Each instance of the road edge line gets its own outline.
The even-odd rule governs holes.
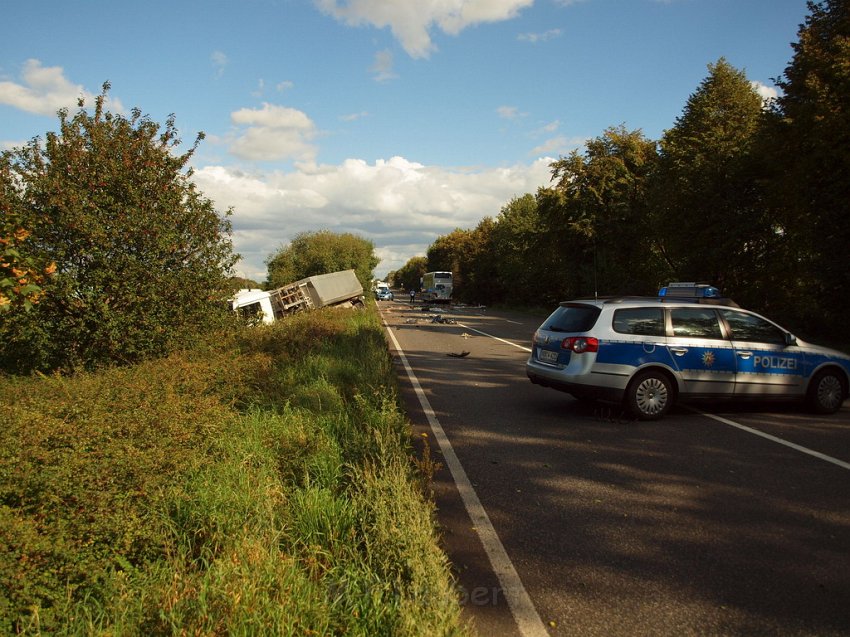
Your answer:
[[[388,324],[382,319],[386,330],[389,335],[439,446],[469,516],[502,588],[507,602],[521,635],[528,637],[549,636],[545,627],[513,564],[510,559],[453,448],[410,365],[404,352]]]

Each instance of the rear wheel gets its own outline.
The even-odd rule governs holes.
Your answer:
[[[662,418],[669,410],[674,400],[674,396],[672,384],[668,377],[661,372],[653,371],[646,371],[637,375],[627,387],[624,398],[626,408],[632,415],[641,420],[656,420]]]
[[[842,405],[846,394],[843,379],[836,370],[823,370],[816,375],[810,383],[807,395],[808,406],[816,413],[823,414],[831,414],[837,412]]]

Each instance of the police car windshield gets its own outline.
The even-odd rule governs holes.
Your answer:
[[[595,323],[602,309],[595,306],[576,304],[567,304],[561,306],[553,312],[547,320],[545,329],[556,332],[566,332],[570,333],[585,332],[591,329]]]

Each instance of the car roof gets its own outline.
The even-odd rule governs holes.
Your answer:
[[[593,305],[600,308],[611,305],[634,307],[679,305],[683,306],[704,305],[723,306],[727,307],[740,308],[732,299],[724,298],[654,297],[646,296],[607,296],[591,298],[581,298],[561,302],[559,306],[567,306],[573,304],[580,304]]]

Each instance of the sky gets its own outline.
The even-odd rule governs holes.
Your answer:
[[[57,109],[74,109],[81,96],[91,105],[105,81],[111,84],[108,109],[128,116],[134,107],[162,125],[173,114],[186,151],[201,131],[205,136],[192,160],[195,184],[221,213],[231,208],[237,274],[261,282],[267,277],[266,261],[299,233],[323,230],[358,235],[371,241],[381,261],[374,273],[380,278],[426,252],[435,239],[457,228],[473,230],[484,217],[496,217],[511,200],[550,184],[550,164],[618,125],[657,140],[673,125],[709,69],[721,57],[743,72],[766,99],[778,93],[773,81],[786,69],[807,11],[805,0],[153,0],[142,3],[119,0],[0,0],[0,149],[12,149],[58,128]]]

